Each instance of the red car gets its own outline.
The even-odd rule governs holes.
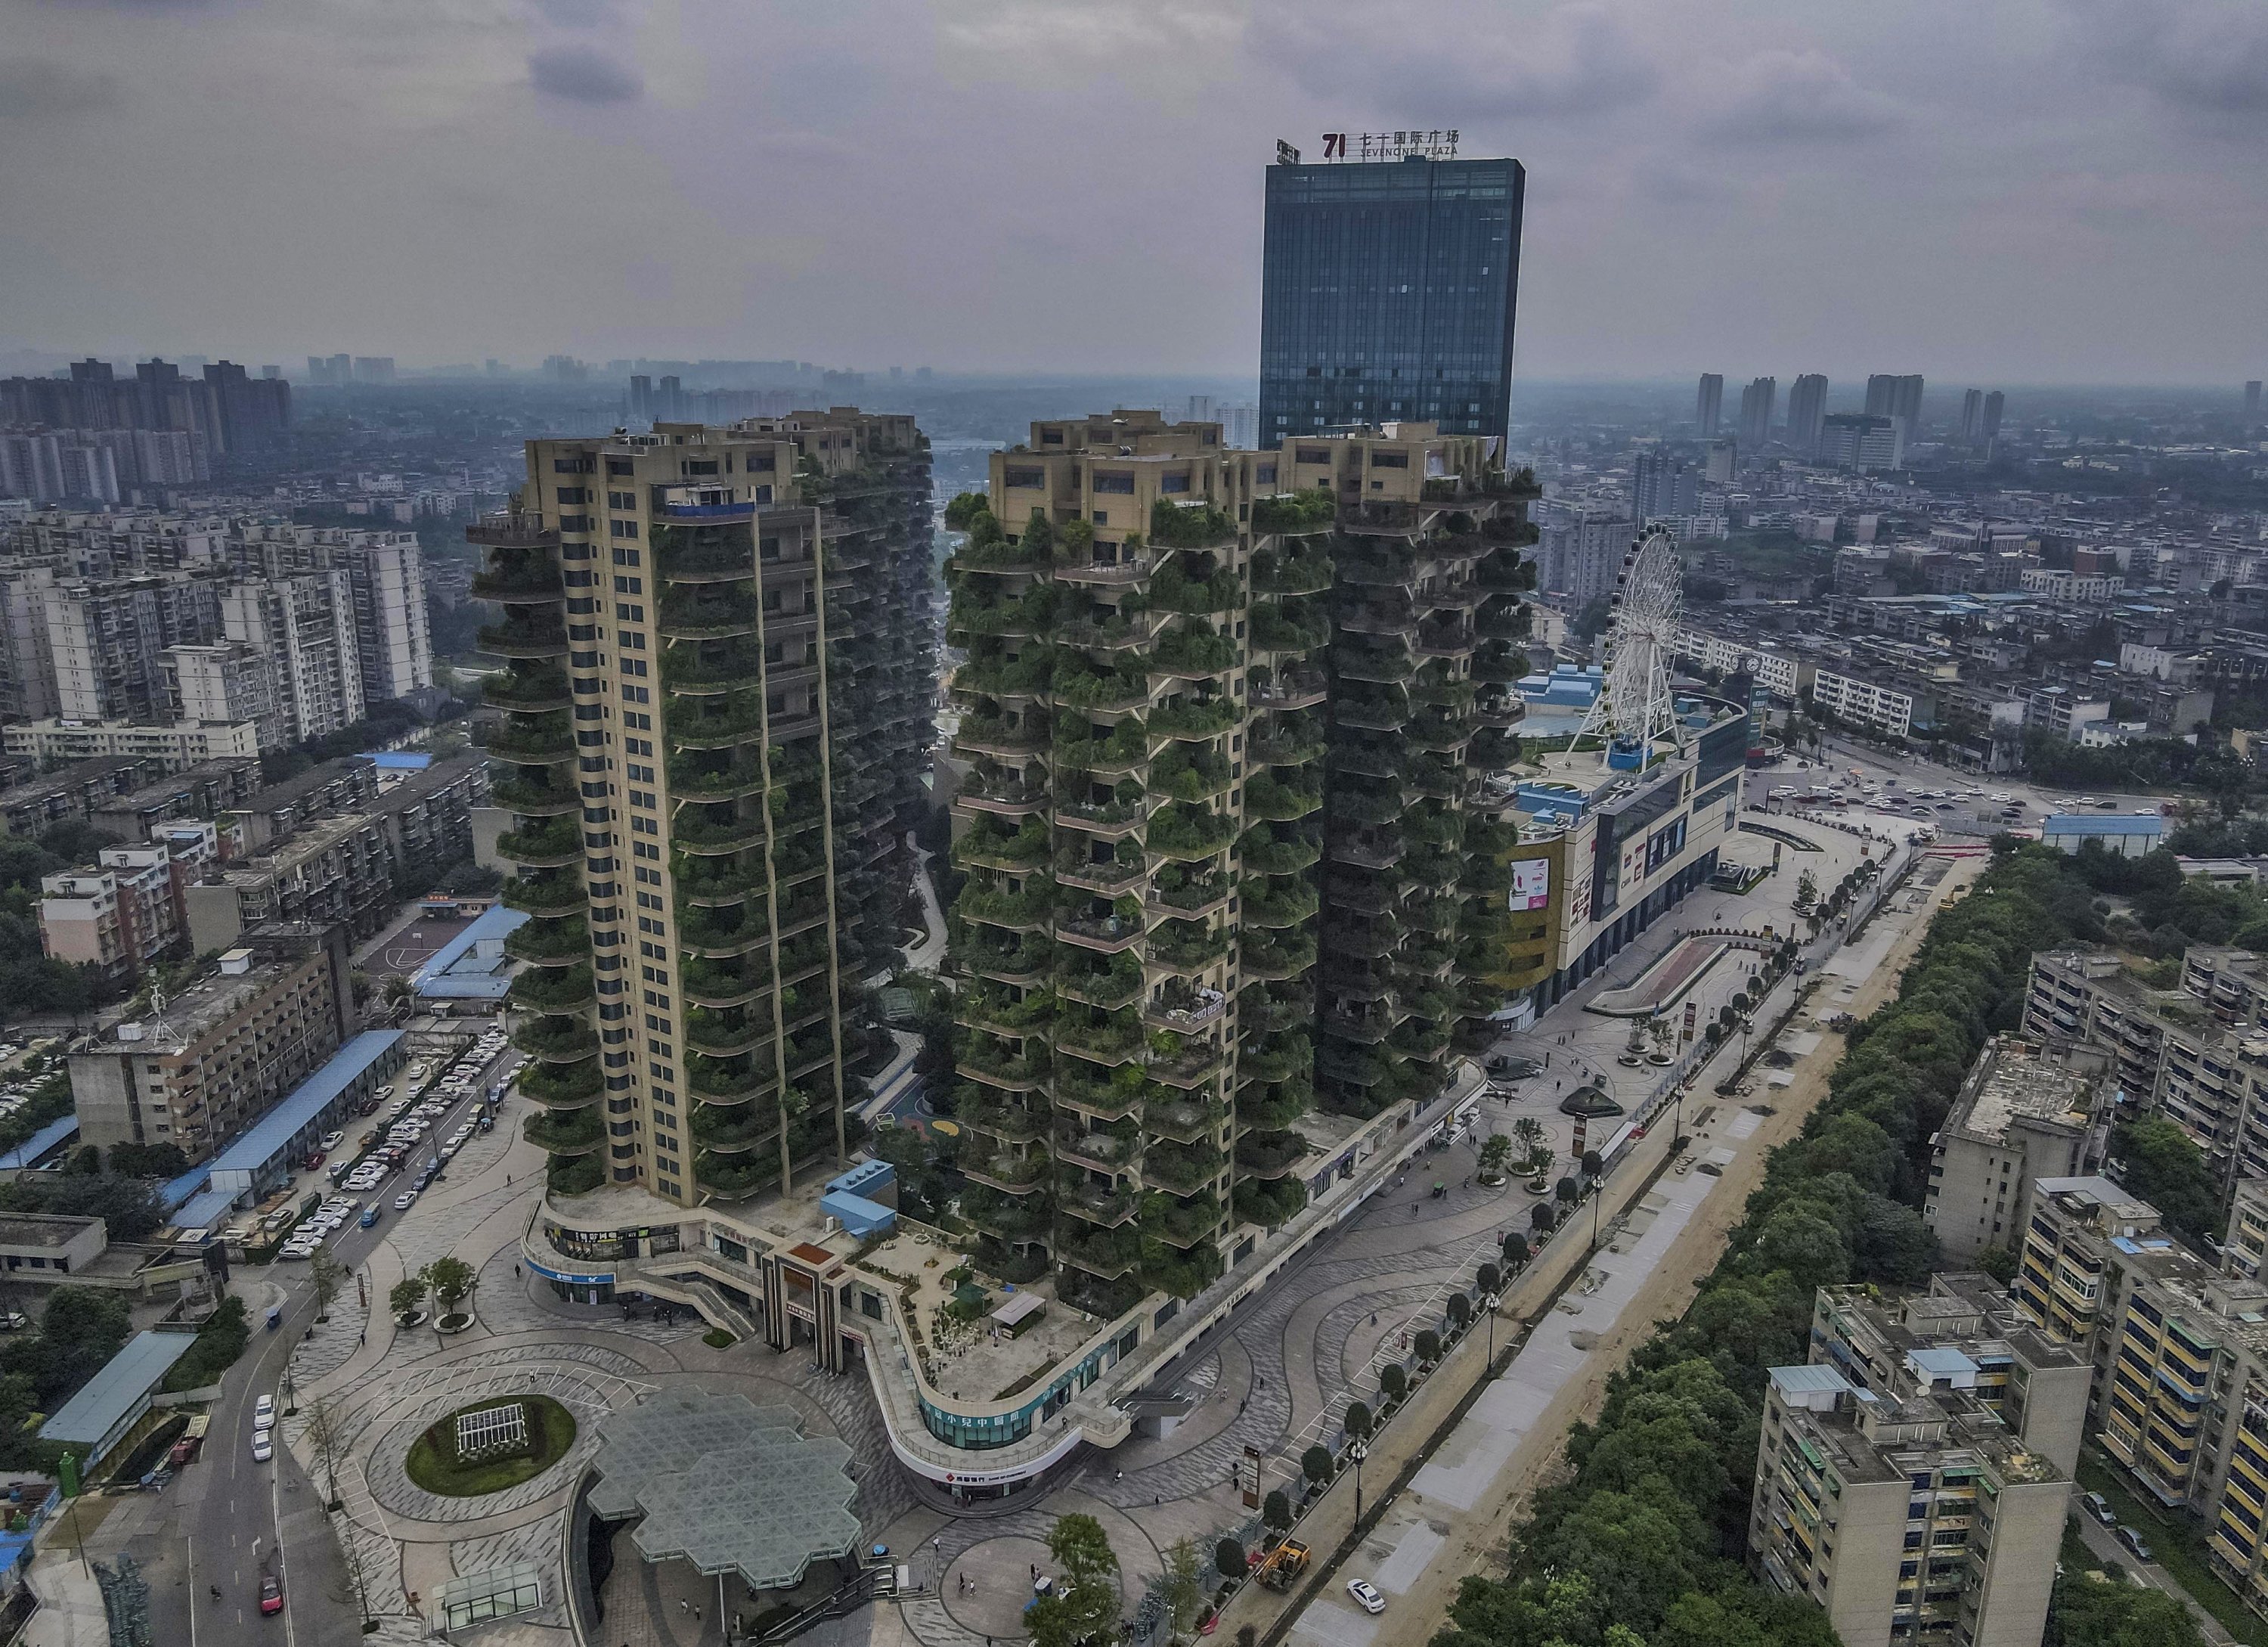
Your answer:
[[[260,1595],[260,1611],[264,1615],[271,1615],[280,1613],[284,1606],[284,1595],[281,1580],[272,1576],[261,1577]]]

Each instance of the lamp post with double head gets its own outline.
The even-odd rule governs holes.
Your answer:
[[[1367,1455],[1368,1448],[1366,1440],[1357,1438],[1351,1443],[1348,1453],[1353,1463],[1355,1471],[1355,1501],[1354,1518],[1356,1528],[1359,1530],[1363,1513],[1363,1494],[1361,1474],[1362,1463]]]

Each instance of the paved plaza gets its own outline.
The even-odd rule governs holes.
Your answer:
[[[1830,886],[1879,843],[1828,827],[1773,817],[1774,838],[1742,832],[1727,854],[1778,868],[1746,894],[1699,890],[1533,1027],[1501,1043],[1549,1067],[1510,1093],[1485,1099],[1474,1133],[1454,1147],[1425,1153],[1179,1366],[1170,1385],[1195,1404],[1171,1432],[1080,1455],[1043,1493],[1000,1514],[949,1517],[932,1506],[896,1465],[864,1376],[834,1377],[756,1342],[712,1349],[696,1324],[623,1319],[615,1307],[569,1305],[519,1267],[517,1243],[534,1209],[544,1157],[518,1137],[518,1115],[473,1141],[376,1250],[350,1293],[292,1358],[301,1410],[284,1437],[318,1480],[328,1468],[307,1428],[319,1407],[332,1427],[342,1516],[378,1608],[404,1626],[452,1577],[526,1562],[560,1574],[571,1502],[602,1417],[655,1391],[688,1386],[796,1408],[807,1436],[840,1437],[850,1448],[863,1541],[887,1545],[922,1592],[888,1618],[887,1632],[932,1647],[1019,1640],[1034,1570],[1048,1571],[1044,1534],[1057,1515],[1078,1510],[1101,1518],[1118,1555],[1129,1612],[1155,1581],[1172,1543],[1190,1537],[1207,1564],[1219,1537],[1252,1529],[1233,1481],[1236,1462],[1256,1449],[1270,1487],[1291,1485],[1305,1447],[1336,1439],[1351,1385],[1373,1389],[1381,1361],[1396,1358],[1507,1230],[1528,1229],[1532,1198],[1521,1180],[1493,1188],[1477,1182],[1476,1152],[1490,1134],[1534,1118],[1567,1171],[1576,1126],[1558,1104],[1576,1085],[1595,1083],[1628,1112],[1639,1112],[1670,1072],[1621,1064],[1631,1021],[1587,1010],[1599,993],[1625,987],[1694,930],[1793,930],[1793,890],[1803,868]],[[579,1439],[566,1459],[521,1487],[477,1501],[439,1499],[411,1485],[401,1468],[410,1440],[438,1416],[482,1396],[527,1388],[551,1393],[577,1415]],[[622,1539],[602,1594],[606,1647],[696,1647],[723,1641],[718,1611],[751,1614],[755,1603],[675,1562],[648,1566]],[[394,1281],[447,1253],[475,1266],[474,1327],[447,1339],[424,1326],[397,1333],[382,1304]],[[1604,1283],[1584,1311],[1616,1310],[1658,1248],[1673,1240],[1707,1180],[1698,1175],[1666,1184],[1613,1242]],[[1735,946],[1697,973],[1685,994],[1705,1023],[1748,982],[1758,954]],[[561,1647],[572,1639],[562,1599],[549,1585],[541,1613],[484,1632],[499,1647]],[[1449,1502],[1482,1489],[1491,1452],[1437,1459],[1432,1491]],[[1421,1569],[1429,1555],[1423,1518],[1395,1532],[1387,1560]],[[828,1627],[828,1647],[866,1647],[871,1612]],[[1864,945],[1830,971],[1867,965]],[[1594,1121],[1588,1141],[1596,1146],[1615,1123]]]

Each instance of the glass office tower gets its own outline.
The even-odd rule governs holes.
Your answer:
[[[1266,178],[1260,417],[1262,447],[1272,449],[1286,438],[1402,419],[1432,421],[1443,433],[1505,435],[1508,418],[1524,170],[1515,159],[1402,159],[1377,162],[1278,163]]]

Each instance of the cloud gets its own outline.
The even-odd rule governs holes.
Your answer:
[[[1425,125],[1602,114],[1626,107],[1650,97],[1662,78],[1654,62],[1623,23],[1602,5],[1578,3],[1550,10],[1531,26],[1509,28],[1500,3],[1444,6],[1421,26],[1394,7],[1322,14],[1306,0],[1273,0],[1252,29],[1250,54],[1256,62],[1284,66],[1309,92],[1336,100],[1351,96],[1381,117],[1417,114]]]
[[[1734,72],[1734,96],[1709,125],[1716,135],[1736,141],[1768,143],[1846,141],[1881,135],[1904,122],[1904,112],[1894,100],[1859,85],[1840,62],[1816,49],[1796,51],[1777,49],[1762,52]]]
[[[947,8],[939,30],[942,43],[976,58],[1062,67],[1124,68],[1147,59],[1182,57],[1188,63],[1234,48],[1241,24],[1217,0],[1150,0],[1130,6],[1101,6],[1086,0],[963,0]]]
[[[527,63],[530,82],[539,92],[583,103],[605,104],[636,100],[644,92],[644,80],[634,66],[621,63],[595,49],[577,45],[545,48],[529,54]]]
[[[109,106],[119,100],[120,86],[116,77],[107,72],[85,70],[63,63],[32,57],[0,57],[0,119],[32,120],[69,116]]]
[[[2254,120],[2268,114],[2268,11],[2249,0],[2068,0],[2065,6],[2083,52],[2113,82],[2137,86],[2182,115]]]

